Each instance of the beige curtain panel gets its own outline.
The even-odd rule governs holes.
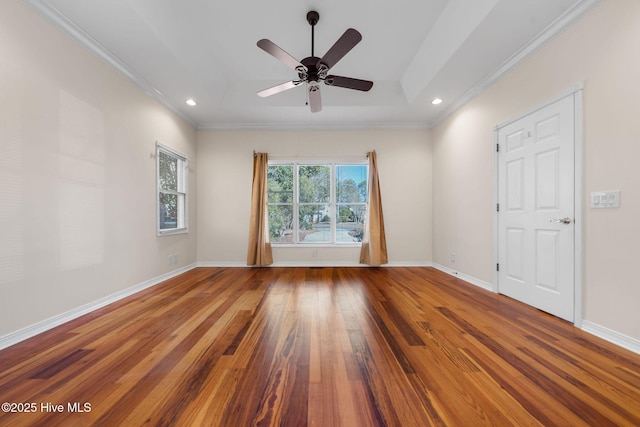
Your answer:
[[[365,225],[360,256],[360,263],[375,266],[379,266],[388,262],[383,213],[379,184],[376,151],[368,152],[369,164],[369,176],[368,180],[369,188],[369,199]]]
[[[267,181],[268,161],[268,155],[265,153],[254,153],[253,166],[253,179],[252,188],[251,211],[248,246],[247,263],[249,265],[261,266],[268,265],[273,263],[272,250],[269,240],[268,227],[268,187]]]

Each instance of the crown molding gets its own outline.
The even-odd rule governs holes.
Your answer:
[[[205,123],[198,126],[197,129],[203,131],[232,130],[263,131],[298,130],[368,130],[372,129],[389,130],[427,130],[431,128],[424,122],[381,122],[377,123],[357,122],[344,124],[330,123],[319,124],[315,123],[279,123],[275,124],[263,123]]]
[[[542,31],[530,42],[513,55],[495,70],[479,82],[462,96],[449,105],[444,111],[428,124],[429,129],[437,126],[502,77],[515,66],[534,53],[571,26],[592,10],[606,0],[584,0],[576,4],[555,20]]]
[[[291,130],[340,129],[344,130],[359,129],[430,129],[438,125],[502,77],[512,68],[539,49],[604,1],[605,0],[584,0],[577,3],[543,30],[536,38],[512,56],[494,71],[479,82],[462,96],[453,102],[434,119],[427,122],[354,123],[345,125],[335,124],[286,123],[282,124],[248,123],[196,123],[182,112],[167,98],[150,83],[124,63],[45,0],[20,0],[26,5],[104,62],[127,78],[143,91],[198,130]]]
[[[195,128],[198,125],[192,120],[181,112],[175,105],[150,83],[120,60],[107,49],[56,9],[45,0],[20,0],[26,5],[69,37],[74,40],[108,65],[128,79],[144,92],[152,97],[172,112],[187,122]]]

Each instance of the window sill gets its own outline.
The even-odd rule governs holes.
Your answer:
[[[160,230],[158,230],[157,235],[158,236],[174,235],[181,234],[188,234],[188,228],[180,228],[180,229]]]
[[[297,244],[283,243],[271,243],[272,248],[354,248],[358,248],[363,245],[360,243],[353,243],[331,244],[309,243],[308,244],[302,243]]]

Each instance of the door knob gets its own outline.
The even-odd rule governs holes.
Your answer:
[[[556,219],[550,219],[549,222],[561,223],[566,224],[570,224],[572,221],[572,219],[568,217],[564,217],[566,218]]]

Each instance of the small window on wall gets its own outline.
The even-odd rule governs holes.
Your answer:
[[[158,235],[187,233],[187,159],[182,155],[158,143],[156,147],[157,171],[157,193]]]

